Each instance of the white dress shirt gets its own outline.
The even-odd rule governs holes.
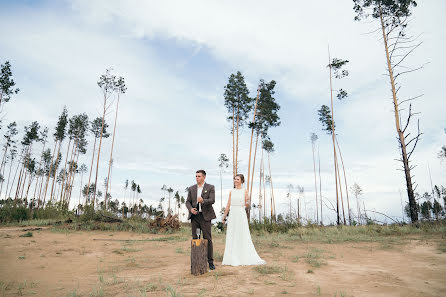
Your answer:
[[[197,200],[199,196],[200,197],[201,197],[202,191],[204,187],[204,182],[203,185],[200,187],[197,183]],[[202,212],[201,203],[198,203],[198,212]]]

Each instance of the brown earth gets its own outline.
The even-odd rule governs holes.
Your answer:
[[[190,273],[190,240],[187,230],[171,235],[154,235],[123,232],[81,231],[58,231],[47,229],[33,231],[33,237],[18,237],[26,232],[16,228],[0,228],[0,296],[202,296],[279,296],[283,295],[298,296],[446,296],[446,262],[445,241],[441,235],[405,238],[395,237],[380,242],[308,243],[297,241],[284,241],[254,237],[259,255],[269,263],[265,266],[228,267],[220,265],[224,247],[224,235],[214,234],[214,243],[217,270],[195,278]]]

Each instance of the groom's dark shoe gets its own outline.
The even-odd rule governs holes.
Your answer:
[[[211,270],[215,270],[216,269],[213,263],[210,263],[209,266],[210,271]]]

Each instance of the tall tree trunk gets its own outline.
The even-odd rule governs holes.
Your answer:
[[[61,184],[62,186],[60,196],[60,203],[62,206],[63,202],[63,195],[64,193],[65,183],[68,173],[66,169],[66,164],[67,166],[69,156],[72,139],[70,137],[65,160],[63,175]],[[74,141],[73,143],[73,148],[74,146]],[[72,154],[74,152],[71,152],[71,156]]]
[[[65,200],[66,200],[70,201],[73,187],[73,183],[76,175],[76,169],[78,168],[77,164],[78,166],[79,150],[79,139],[75,145],[74,152],[74,154],[72,158],[70,173],[68,183],[70,186],[67,188],[65,196]],[[75,158],[76,160],[76,161],[74,160]]]
[[[8,146],[6,146],[4,155],[3,156],[0,168],[1,175],[3,176],[3,179],[0,184],[0,198],[1,200],[1,195],[3,187],[4,179],[4,173],[6,165],[6,158],[7,154]]]
[[[88,182],[87,187],[87,191],[86,202],[89,197],[90,194],[89,191],[91,183],[91,177],[93,169],[93,165],[94,161],[96,144],[97,139],[95,135],[94,137],[95,138],[94,142],[94,146],[93,148],[92,159],[90,169]],[[94,207],[94,201],[91,201],[91,204],[92,202]],[[96,188],[96,185],[95,186]]]
[[[44,198],[43,204],[45,204],[47,189],[49,184],[49,180],[52,175],[53,166],[54,162],[54,160],[56,148],[58,142],[56,139],[54,146],[53,153],[52,157],[48,174],[45,185]]]
[[[109,166],[108,170],[107,183],[110,184],[110,172],[112,164],[112,158],[114,145],[114,141],[116,132],[116,127],[118,111],[120,95],[119,97],[119,93],[118,95],[116,107],[115,118],[113,133],[112,140],[112,144],[110,154]],[[107,199],[108,188],[108,186],[106,190],[105,196]]]
[[[367,224],[368,220],[368,216],[367,215],[364,200],[363,203],[363,208],[365,216],[365,224]]]
[[[335,142],[335,135],[334,120],[333,99],[332,77],[332,72],[331,61],[330,52],[328,48],[329,61],[330,83],[330,94],[331,104],[332,124],[332,132],[331,130],[332,136],[333,147],[334,161],[335,178],[336,190],[337,212],[337,224],[340,225],[339,205],[338,186],[338,181],[337,174],[338,170],[337,165],[337,161]]]
[[[250,201],[251,200],[253,188],[254,178],[255,166],[256,160],[256,156],[258,144],[258,140],[259,136],[257,132],[256,139],[256,141],[255,145],[254,154],[252,170],[251,175],[251,182],[249,192]],[[261,203],[258,205],[260,209],[261,208]],[[260,220],[260,215],[259,216],[259,222]],[[260,214],[260,210],[259,211]]]
[[[262,192],[262,167],[263,159],[261,159],[259,169],[259,222],[260,222],[262,210],[262,199],[263,201]],[[265,208],[264,204],[263,206],[263,210]],[[263,153],[263,150],[262,151]]]
[[[50,201],[54,200],[53,199],[54,184],[56,179],[57,179],[57,172],[58,166],[55,166],[54,171],[54,177],[52,182],[52,186],[50,196]],[[60,150],[62,142],[62,140],[59,141],[58,150],[56,156],[56,163],[59,157]]]
[[[43,179],[43,174],[42,176],[38,175],[37,174],[36,184],[33,196],[34,199],[36,196],[38,185],[40,180]],[[41,155],[40,163],[40,167],[42,167],[43,163],[43,156],[45,149],[46,145],[46,141],[44,141],[43,146],[42,152]],[[38,205],[40,205],[40,202],[38,197]]]
[[[23,197],[24,195],[25,188],[26,182],[27,177],[28,179],[28,175],[29,169],[28,171],[29,162],[31,159],[32,147],[32,143],[31,143],[28,148],[28,154],[27,152],[28,158],[25,159],[25,162],[23,166],[24,172],[24,177],[22,182],[21,183],[20,196]],[[31,173],[30,174],[31,176]]]
[[[12,189],[17,175],[18,169],[19,168],[23,153],[22,151],[22,155],[19,157],[18,162],[14,176],[13,180],[11,184],[11,187],[9,189],[9,193],[8,190],[10,177],[9,176],[6,190],[6,199],[11,196]],[[10,174],[11,172],[12,163],[11,161],[10,170]]]
[[[44,181],[46,180],[45,178],[45,174],[43,171],[43,176],[42,176],[39,190],[38,199],[38,208],[40,208],[41,202],[43,205],[43,202],[41,198],[42,198],[41,196],[43,188]]]
[[[97,190],[98,169],[99,167],[100,156],[102,141],[104,125],[105,121],[106,107],[106,98],[104,94],[104,105],[103,110],[102,123],[100,136],[99,141],[100,139],[98,150],[97,160],[96,169],[95,186],[95,190],[93,194],[93,200],[95,199]],[[105,209],[107,209],[106,198],[105,196]]]
[[[36,172],[35,176],[36,174],[36,184],[34,188],[33,199],[37,198],[36,197],[37,191],[39,184],[40,178],[40,174],[39,176]]]
[[[345,188],[347,200],[348,211],[349,225],[351,225],[351,215],[349,199],[348,188],[346,174],[344,165],[343,160],[342,154],[340,148],[337,138],[336,136],[336,141],[339,153],[341,159],[341,163],[343,170],[344,176]]]
[[[37,198],[37,209],[40,205],[39,196],[38,194],[39,184],[41,185],[42,184],[43,176],[44,175],[40,175],[37,177],[36,184],[34,192],[33,197]],[[41,189],[41,186],[40,187]]]
[[[79,200],[78,207],[78,209],[80,204],[81,206],[81,202],[82,188],[83,176],[83,172],[81,172],[81,176],[80,187]]]
[[[23,165],[22,163],[21,165],[19,161],[20,168],[19,176],[18,178],[15,195],[15,199],[17,199],[19,197],[22,183],[23,181],[24,176],[22,175],[26,173],[26,165],[27,161],[28,149],[30,147],[26,147],[25,149],[24,147]]]
[[[76,140],[76,141],[73,145],[72,154],[70,159],[70,163],[68,171],[68,177],[66,181],[66,185],[65,190],[63,194],[63,200],[64,202],[68,201],[68,203],[67,205],[69,209],[69,203],[71,191],[72,190],[71,186],[72,180],[75,175],[75,169],[74,164],[75,166],[74,158],[76,158],[78,151],[78,140]]]
[[[2,173],[3,176],[3,169],[6,162],[6,159],[8,148],[7,144],[5,144],[5,151],[3,155],[1,163],[0,170]]]
[[[30,174],[29,180],[26,193],[25,195],[25,199],[27,199],[28,198],[29,190],[33,181],[34,177],[34,175],[32,174]],[[34,202],[34,199],[33,200]]]
[[[272,177],[271,173],[270,160],[270,155],[268,152],[268,159],[269,171],[270,177],[271,195],[271,215],[273,219],[274,217],[274,222],[276,222],[276,217],[275,204],[274,193]]]
[[[312,145],[312,149],[313,161],[314,177],[315,191],[316,209],[316,213],[317,217],[316,222],[319,223],[319,214],[318,209],[319,205],[318,203],[317,186],[316,170],[315,165],[315,146],[313,142]]]
[[[385,31],[385,26],[383,18],[382,13],[381,7],[379,7],[379,11],[383,38],[384,44],[390,81],[392,91],[392,95],[394,106],[394,113],[395,117],[396,131],[398,135],[402,157],[405,175],[407,191],[408,196],[411,219],[412,223],[418,221],[418,216],[416,202],[414,194],[413,187],[410,170],[409,161],[406,149],[405,137],[403,132],[400,126],[399,103],[398,105],[393,69],[390,59],[387,35]]]
[[[247,188],[249,191],[250,187],[250,182],[252,183],[253,178],[253,174],[252,173],[252,178],[250,174],[251,166],[251,161],[252,145],[254,133],[254,129],[255,127],[253,125],[251,133],[250,146],[248,164],[248,173]],[[260,87],[259,85],[258,90],[257,96],[256,98],[254,110],[253,115],[253,119],[252,123],[255,123],[256,113],[257,109],[257,105],[259,98],[260,91]],[[251,190],[250,192],[250,200],[251,198]],[[249,211],[248,213],[248,221],[249,219]],[[254,170],[254,168],[255,164],[253,167],[253,172]]]
[[[431,173],[429,163],[428,161],[428,169],[430,180],[432,196],[433,200],[433,204],[434,210],[433,208],[433,213],[435,216],[436,220],[440,219],[439,218],[439,216],[438,209],[434,207],[435,206],[437,201],[435,197],[435,194],[433,186]]]
[[[18,179],[16,187],[15,195],[15,199],[18,199],[18,197],[20,193],[22,178],[23,171],[24,167],[22,166],[20,166],[19,176]]]
[[[233,104],[232,109],[233,113],[232,122],[232,126],[233,144],[233,178],[235,177],[236,173],[236,166],[235,147],[235,113],[234,109],[235,107]]]
[[[73,169],[74,163],[73,164],[74,158],[75,158],[77,153],[79,140],[78,139],[74,139],[76,140],[73,142],[72,152],[71,153],[68,171],[67,173],[67,177],[65,181],[65,188],[66,189],[62,188],[63,190],[61,196],[61,198],[63,202],[67,201],[69,190],[70,192],[69,186],[71,183],[71,178],[73,173]]]
[[[222,201],[222,168],[220,168],[220,178],[221,188],[220,186],[221,194],[221,211],[223,207],[222,204],[223,206]]]
[[[168,208],[168,216],[171,212],[171,195],[169,191],[169,195]]]
[[[300,198],[298,198],[297,208],[298,216],[297,214],[298,218],[297,219],[299,223],[301,222],[300,207]]]
[[[4,180],[1,181],[0,190],[0,198],[1,200],[1,195],[3,188],[3,186],[5,178],[2,179]],[[3,178],[4,176],[4,170],[5,172],[6,165],[5,163],[2,174]],[[11,163],[12,165],[12,161],[11,159]]]
[[[238,150],[239,140],[239,107],[237,107],[237,119],[236,134],[237,132],[236,141],[236,160],[235,164],[236,174],[238,174],[238,156],[239,148]]]
[[[322,199],[321,182],[320,165],[320,159],[319,148],[319,144],[318,146],[318,162],[319,180],[319,185],[320,203],[320,209],[321,219],[320,224],[323,225],[323,214],[322,209],[323,203],[322,204],[323,197]]]
[[[338,169],[337,171],[337,175],[339,187],[340,199],[342,208],[342,212],[343,216],[344,225],[346,225],[346,221],[344,205],[343,199],[342,186],[340,177],[340,173],[339,168],[338,161],[336,158],[336,164]]]
[[[29,174],[28,173],[27,167],[24,167],[24,169],[23,173],[24,171],[23,175],[24,173],[23,180],[21,182],[20,188],[21,187],[19,190],[20,191],[19,193],[21,194],[19,194],[22,199],[24,195],[24,192],[27,179]],[[29,164],[25,165],[28,166],[28,165]]]
[[[124,196],[122,208],[122,215],[124,219],[124,217],[125,211],[124,213],[125,207],[124,208],[125,202],[126,195],[127,189],[127,188],[125,188]],[[128,187],[128,184],[127,185]]]
[[[72,191],[74,184],[74,180],[76,175],[76,171],[74,168],[73,171],[71,178],[71,181],[68,194],[68,204],[69,206],[71,199]],[[80,151],[78,147],[77,150],[75,157],[76,157],[76,161],[75,162],[76,166],[77,166],[80,153]]]
[[[60,182],[56,182],[55,196],[54,194],[55,198],[56,197],[58,196],[60,192],[61,184]]]

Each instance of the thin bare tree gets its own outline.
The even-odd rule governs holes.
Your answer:
[[[408,36],[407,31],[412,8],[417,7],[417,2],[413,0],[353,0],[354,4],[355,20],[359,21],[370,16],[378,22],[378,26],[383,44],[386,59],[387,71],[391,88],[391,92],[394,112],[396,133],[400,150],[402,166],[405,176],[409,205],[411,219],[412,223],[418,221],[417,203],[415,198],[413,177],[411,171],[415,166],[410,164],[412,155],[422,134],[419,127],[419,118],[417,124],[416,131],[409,132],[408,128],[412,118],[416,113],[412,112],[411,102],[423,95],[419,95],[404,99],[398,98],[398,94],[401,87],[399,80],[402,76],[413,72],[422,69],[424,65],[417,67],[409,67],[404,64],[406,60],[422,43],[418,41],[418,37]],[[405,123],[402,122],[402,113],[404,109],[408,111]],[[408,110],[401,105],[409,103]]]
[[[318,138],[318,136],[314,133],[312,133],[310,137],[310,138],[312,145],[313,164],[314,174],[315,193],[316,211],[316,222],[319,223],[319,217],[318,206],[319,208],[318,199],[317,180],[316,175],[315,156],[315,145]]]
[[[105,117],[107,113],[113,102],[113,101],[110,102],[112,95],[119,91],[121,86],[119,83],[119,79],[115,78],[117,77],[111,73],[111,69],[107,69],[105,74],[102,75],[97,83],[100,88],[101,88],[103,97],[102,100],[102,123],[100,133],[96,166],[95,180],[95,184],[97,184],[98,175],[99,171],[99,164],[102,145],[103,133],[105,122]],[[104,200],[105,204],[105,208],[107,208],[107,198],[105,195]],[[94,200],[96,196],[96,190],[93,195]]]
[[[123,77],[119,77],[116,83],[115,87],[115,91],[117,99],[115,115],[114,127],[113,132],[112,140],[112,144],[110,153],[109,164],[107,179],[108,183],[111,188],[111,181],[110,183],[111,175],[111,169],[113,161],[113,155],[114,143],[116,132],[116,126],[118,113],[120,96],[126,92],[127,88],[125,85],[125,82]],[[108,190],[108,186],[106,189],[106,196],[107,198]]]

